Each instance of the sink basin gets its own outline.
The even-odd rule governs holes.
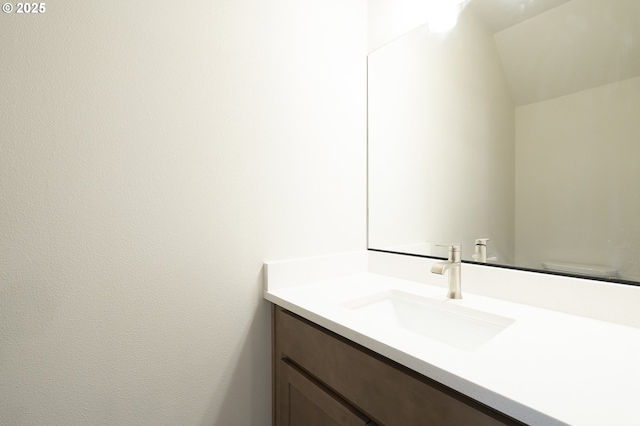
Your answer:
[[[367,321],[386,328],[395,327],[403,329],[466,351],[474,351],[512,324],[515,320],[501,316],[458,305],[452,300],[438,300],[396,290],[390,290],[352,300],[341,305],[352,310],[357,314],[366,317]]]

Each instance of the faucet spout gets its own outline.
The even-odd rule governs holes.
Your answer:
[[[461,288],[461,246],[457,244],[448,246],[449,248],[449,257],[447,261],[434,263],[431,268],[432,273],[444,275],[448,270],[449,274],[448,278],[449,286],[447,297],[453,299],[462,299]]]
[[[453,262],[446,261],[444,262],[439,262],[432,265],[431,270],[432,273],[443,275],[453,266]]]

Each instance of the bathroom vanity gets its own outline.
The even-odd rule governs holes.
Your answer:
[[[483,295],[475,265],[463,264],[462,300],[447,299],[444,278],[428,273],[435,259],[408,259],[417,264],[424,277],[422,281],[393,276],[399,270],[407,271],[407,257],[368,252],[282,262],[268,262],[265,266],[265,298],[272,303],[274,395],[274,425],[315,424],[468,424],[479,425],[508,424],[571,425],[638,424],[640,412],[635,400],[640,391],[640,329]],[[506,283],[520,293],[529,291],[521,271],[509,271],[513,280]],[[541,277],[559,280],[553,284],[560,290],[572,285],[570,277]],[[640,297],[637,291],[623,286],[632,299]]]
[[[441,384],[348,340],[278,306],[273,304],[272,317],[273,321],[274,421],[275,425],[437,425],[512,425],[521,423]]]

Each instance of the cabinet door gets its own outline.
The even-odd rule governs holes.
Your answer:
[[[380,425],[492,426],[509,425],[522,425],[522,423],[418,373],[398,364],[279,307],[274,307],[273,313],[274,329],[274,400],[275,425],[352,424],[366,424],[366,418],[373,419]],[[333,421],[301,419],[302,413],[310,413],[315,410],[323,412]],[[336,413],[346,412],[353,413],[364,413],[355,416],[363,422],[349,423]],[[296,380],[294,372],[302,376]],[[311,383],[302,384],[302,378]],[[312,402],[317,408],[308,408]],[[327,395],[319,396],[323,392]]]
[[[276,425],[291,426],[315,426],[368,425],[368,419],[335,394],[291,363],[286,360],[279,360],[279,375],[277,379],[276,391],[278,395],[279,406],[276,417]]]

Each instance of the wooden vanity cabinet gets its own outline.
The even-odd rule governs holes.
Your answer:
[[[522,423],[443,385],[273,304],[272,314],[273,346],[273,392],[274,397],[273,422],[275,426],[352,425],[471,425],[475,426],[492,425],[518,425]]]

